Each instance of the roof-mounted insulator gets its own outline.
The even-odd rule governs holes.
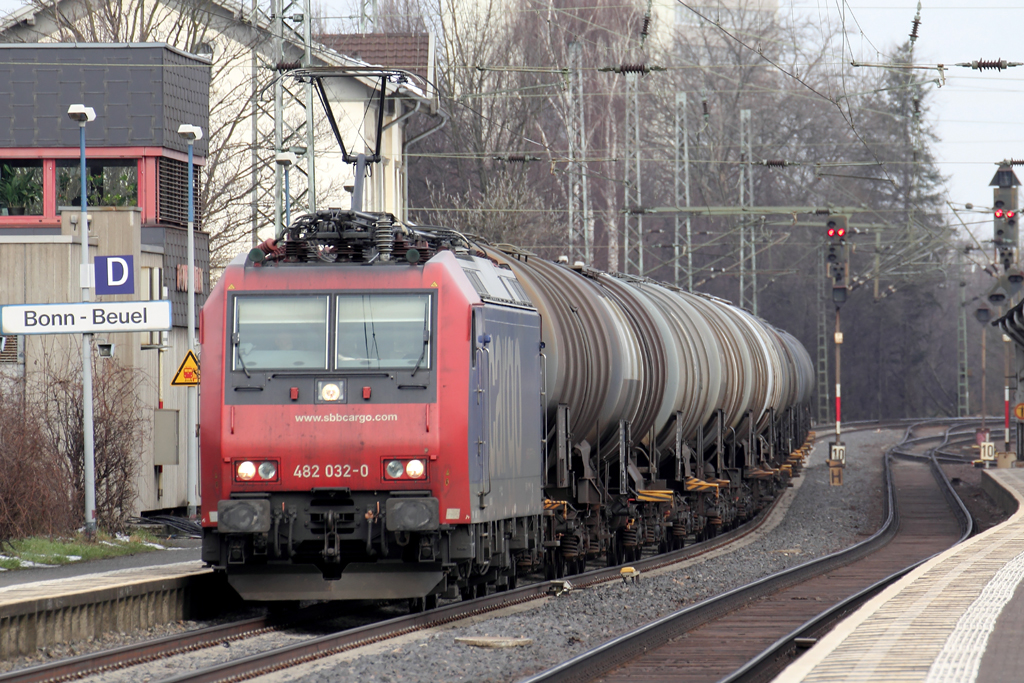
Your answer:
[[[777,159],[772,159],[770,160],[764,160],[755,163],[768,167],[786,167],[791,164],[787,160]]]
[[[1024,165],[1024,160],[1009,159],[1002,162],[1001,161],[1001,165],[1014,166],[1020,166]]]
[[[910,40],[912,46],[918,37],[918,30],[921,23],[921,3],[920,0],[918,1],[916,14],[912,22],[912,29],[910,35]]]
[[[993,69],[999,71],[1009,68],[1023,65],[1019,62],[1008,62],[1002,58],[997,60],[977,60],[969,62],[955,64],[958,66],[969,67],[975,70],[983,71],[987,69]]]
[[[285,71],[295,70],[301,68],[301,62],[296,61],[294,62],[280,62],[275,65],[275,70],[280,72]]]
[[[645,75],[652,72],[666,71],[665,67],[655,65],[640,64],[624,64],[613,67],[602,67],[597,70],[607,72],[612,72],[622,74],[636,74]]]

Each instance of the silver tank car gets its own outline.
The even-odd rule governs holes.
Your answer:
[[[646,448],[669,449],[678,429],[684,441],[694,441],[700,429],[720,419],[722,428],[736,433],[765,431],[772,416],[810,401],[814,368],[807,352],[795,338],[723,300],[686,291],[651,281],[561,265],[512,251],[487,249],[489,256],[512,270],[542,315],[545,364],[545,402],[549,426],[555,424],[558,405],[570,406],[572,439],[598,449],[608,459],[617,458],[621,421],[628,421],[635,442]]]

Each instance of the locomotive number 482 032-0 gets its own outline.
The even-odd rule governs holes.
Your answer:
[[[341,465],[333,465],[329,464],[323,467],[323,476],[329,478],[349,478],[354,476],[369,477],[369,466],[365,464],[355,468],[349,464]],[[320,465],[297,465],[293,475],[298,478],[321,478],[321,469]]]

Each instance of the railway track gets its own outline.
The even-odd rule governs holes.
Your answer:
[[[221,681],[262,671],[266,672],[331,655],[358,647],[541,598],[564,589],[567,585],[582,588],[613,580],[620,580],[619,567],[596,569],[555,581],[541,581],[481,598],[453,603],[427,612],[390,619],[304,641],[292,646],[280,648],[167,680],[172,681]],[[253,618],[67,659],[0,675],[0,683],[51,683],[82,678],[230,643],[268,633],[335,618],[329,605],[317,605],[285,619],[270,616]],[[745,524],[706,541],[669,553],[646,558],[629,564],[640,571],[646,572],[696,557],[734,542],[756,531],[773,508],[769,506]]]
[[[207,681],[238,680],[260,671],[266,672],[348,650],[374,642],[540,598],[563,588],[563,581],[546,581],[470,601],[463,601],[421,614],[400,617],[316,638],[310,638],[291,646],[244,658],[168,680],[173,681]],[[309,611],[287,622],[266,617],[241,621],[56,662],[0,676],[0,683],[70,680],[199,650],[295,626],[300,616],[305,622],[331,618],[322,607]],[[733,542],[755,531],[768,513],[768,508],[746,525],[705,542],[670,553],[645,559],[630,564],[643,572],[692,558]],[[592,570],[569,578],[573,586],[584,587],[619,578],[619,568]],[[883,422],[867,422],[848,426],[847,432],[902,426],[908,421]]]
[[[914,450],[935,437],[910,438],[913,426],[908,429],[903,443],[886,454],[887,517],[882,529],[872,537],[851,548],[758,581],[680,611],[613,640],[546,671],[525,679],[520,683],[654,681],[668,680],[687,682],[771,680],[794,657],[870,597],[927,558],[965,539],[971,532],[971,519],[933,457],[923,458]],[[937,437],[943,445],[949,438],[949,429]],[[938,445],[926,451],[929,457]]]

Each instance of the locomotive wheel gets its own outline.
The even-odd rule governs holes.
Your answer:
[[[421,598],[410,598],[409,603],[410,613],[422,613],[422,612],[434,609],[438,606],[438,597],[435,593]]]

